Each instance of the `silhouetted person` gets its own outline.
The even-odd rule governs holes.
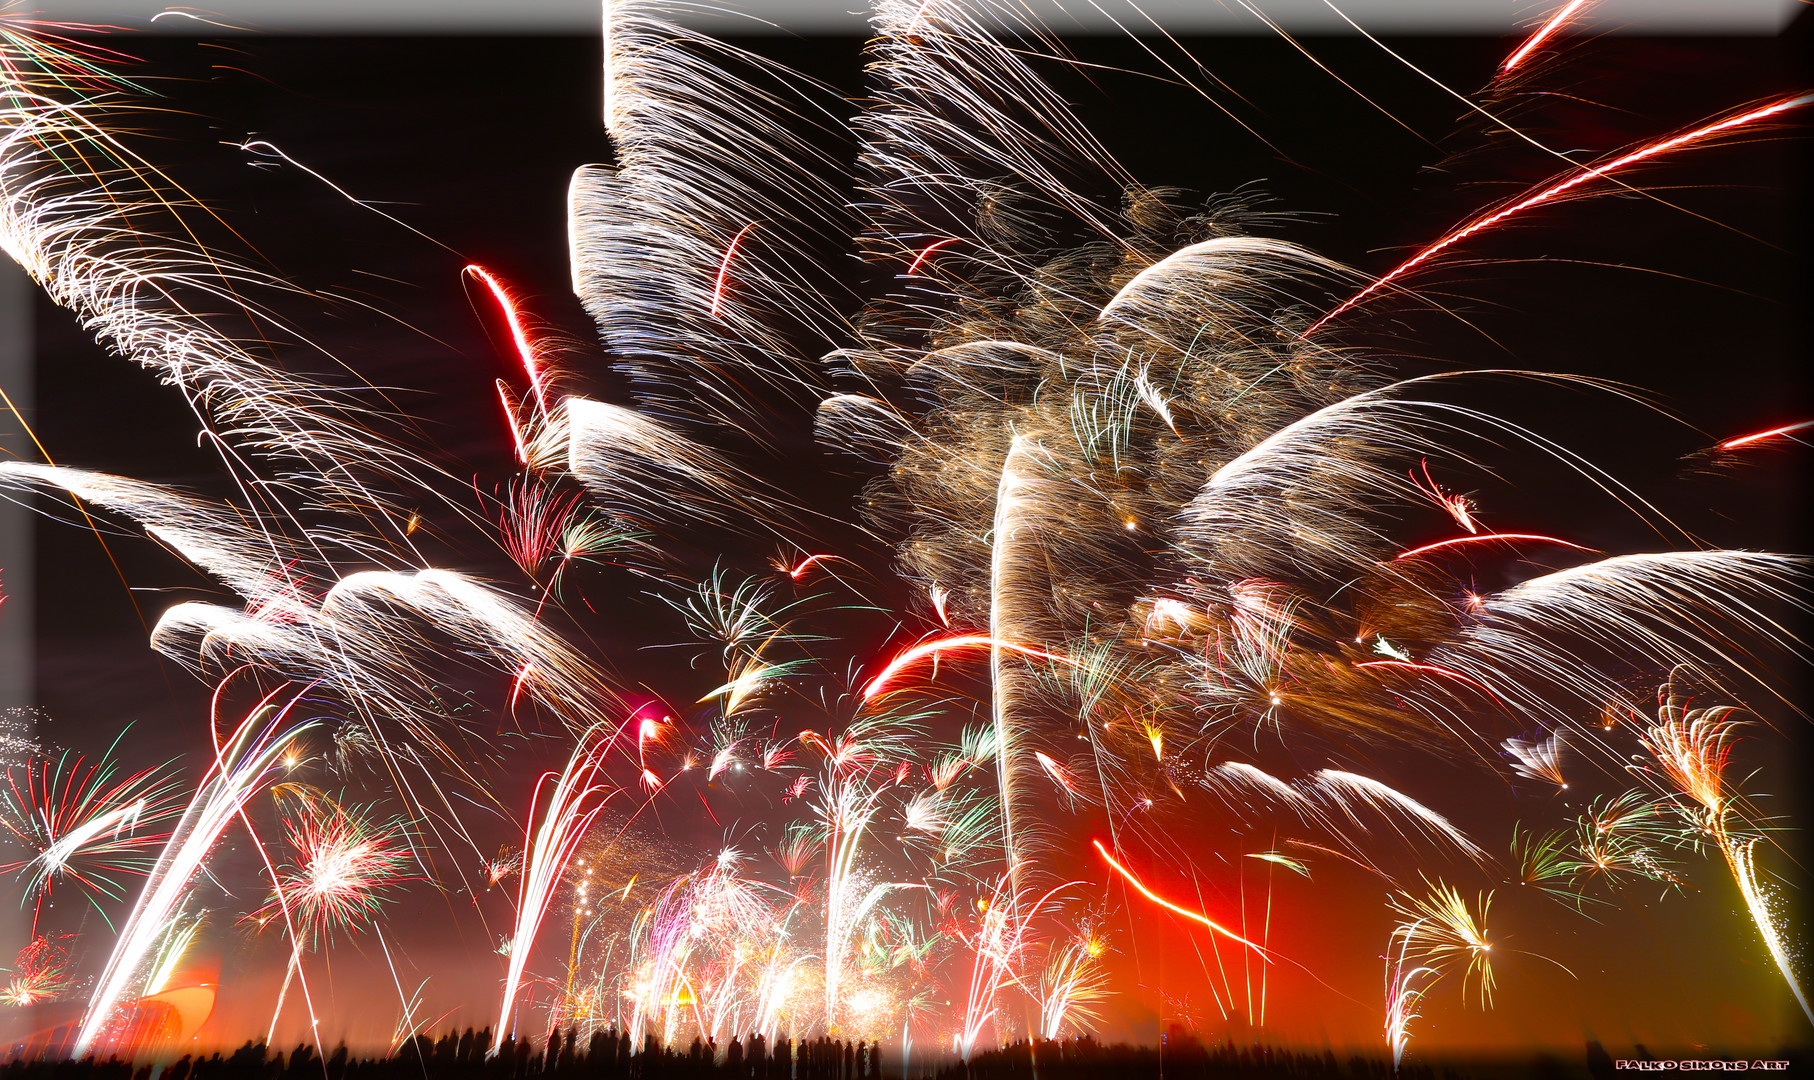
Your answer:
[[[311,1047],[306,1044],[299,1044],[290,1055],[288,1063],[282,1074],[286,1080],[299,1080],[311,1071],[311,1065],[316,1066],[312,1071],[319,1072],[320,1068],[316,1064]]]

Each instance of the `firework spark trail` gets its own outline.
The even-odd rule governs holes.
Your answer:
[[[1141,895],[1159,906],[1199,923],[1260,955],[1262,959],[1270,960],[1266,950],[1198,912],[1177,905],[1152,892],[1137,876],[1115,859],[1098,839],[1091,841],[1101,858]]]
[[[198,670],[214,670],[249,661],[339,690],[352,701],[375,734],[394,723],[437,755],[458,766],[434,731],[443,705],[422,686],[421,668],[433,653],[425,627],[458,640],[475,660],[513,678],[532,671],[523,688],[577,730],[584,727],[583,718],[615,700],[591,664],[519,605],[466,574],[440,569],[424,569],[409,573],[371,570],[350,574],[332,583],[317,601],[290,605],[283,618],[190,600],[169,608],[153,627],[152,644],[163,653]]]
[[[1401,972],[1407,963],[1421,964],[1438,973],[1437,979],[1461,963],[1464,995],[1469,981],[1476,983],[1481,1007],[1491,1007],[1494,981],[1490,954],[1492,947],[1485,934],[1485,924],[1493,893],[1482,894],[1473,906],[1456,889],[1440,882],[1426,883],[1430,887],[1427,896],[1399,892],[1389,902],[1391,909],[1405,920],[1393,930],[1392,943],[1397,967]]]
[[[524,856],[507,972],[496,1032],[511,1032],[510,1022],[536,938],[570,862],[592,823],[618,789],[605,783],[603,772],[606,756],[614,744],[617,727],[601,723],[590,728],[581,736],[565,768],[559,774],[547,773],[538,779],[526,820],[530,823],[524,839]],[[551,779],[554,783],[543,803],[543,789]],[[538,825],[536,811],[537,803],[543,805]],[[495,1043],[488,1053],[497,1054]]]
[[[38,918],[57,881],[66,878],[81,886],[93,903],[98,895],[118,899],[125,894],[116,874],[142,875],[150,869],[152,850],[161,847],[169,835],[158,828],[178,813],[181,805],[175,779],[151,768],[117,778],[111,750],[96,764],[86,764],[83,758],[65,753],[54,763],[43,759],[7,771],[5,788],[0,791],[0,827],[37,854],[21,862],[0,866],[0,872],[19,871],[25,878],[23,901],[32,904],[34,933]]]
[[[1410,1040],[1410,1024],[1419,1017],[1417,1010],[1429,982],[1440,976],[1436,969],[1423,966],[1407,967],[1404,959],[1405,939],[1394,936],[1400,952],[1388,958],[1386,973],[1386,989],[1385,1036],[1392,1055],[1394,1069],[1401,1067],[1404,1052]]]
[[[1814,421],[1803,421],[1731,439],[1719,444],[1719,450],[1731,450],[1772,439],[1790,436],[1814,426]]]
[[[1643,499],[1579,455],[1525,427],[1485,412],[1438,400],[1406,397],[1411,390],[1426,391],[1448,382],[1501,376],[1618,393],[1615,387],[1590,379],[1525,371],[1478,370],[1422,376],[1349,395],[1291,419],[1245,447],[1216,469],[1178,513],[1177,534],[1199,571],[1236,581],[1260,573],[1290,577],[1325,574],[1344,581],[1373,568],[1388,573],[1394,568],[1374,565],[1399,546],[1371,520],[1369,511],[1383,505],[1413,505],[1429,495],[1415,475],[1399,473],[1391,459],[1418,459],[1438,450],[1471,465],[1472,461],[1440,445],[1443,438],[1503,435],[1558,461],[1634,511],[1666,526],[1667,520]]]
[[[151,996],[164,991],[187,955],[188,949],[206,922],[206,912],[202,911],[190,916],[180,907],[167,923],[160,938],[144,984],[144,996]]]
[[[638,917],[632,929],[633,957],[622,993],[635,1004],[625,1026],[634,1041],[656,1031],[659,1041],[671,1044],[689,1012],[702,1037],[715,1038],[741,1029],[743,1010],[750,1006],[757,1015],[780,1005],[768,997],[784,990],[773,982],[778,972],[792,968],[778,940],[763,941],[762,931],[783,924],[759,885],[738,871],[744,856],[734,848],[725,848],[704,868],[670,883]],[[755,982],[739,977],[758,942],[776,946]]]
[[[1593,0],[1568,0],[1557,11],[1526,39],[1524,43],[1508,57],[1499,70],[1499,77],[1507,75],[1520,65],[1534,52],[1564,27],[1569,19]]]
[[[856,928],[886,895],[895,890],[926,887],[917,883],[880,882],[865,889],[857,875],[855,862],[862,834],[875,816],[877,801],[884,791],[862,792],[847,782],[832,787],[835,794],[827,798],[827,860],[823,981],[826,1030],[833,1030],[841,1008],[848,1005],[840,992]]]
[[[1744,899],[1749,916],[1804,1014],[1814,1023],[1814,1013],[1791,966],[1786,945],[1769,900],[1758,881],[1753,854],[1758,838],[1733,835],[1732,822],[1739,819],[1739,795],[1727,791],[1725,774],[1739,722],[1731,719],[1738,707],[1720,706],[1691,709],[1673,681],[1662,689],[1658,723],[1644,732],[1643,743],[1673,787],[1698,807],[1698,822],[1719,849]]]
[[[272,901],[249,917],[257,921],[269,920],[287,907],[302,939],[317,947],[333,932],[350,933],[375,922],[389,893],[404,882],[413,856],[401,837],[401,823],[373,821],[368,811],[346,807],[317,792],[300,792],[297,810],[283,819],[282,828],[297,861],[281,871]]]
[[[1469,237],[1482,233],[1520,213],[1552,201],[1585,184],[1641,162],[1694,146],[1720,133],[1749,126],[1814,102],[1814,94],[1805,94],[1746,111],[1646,145],[1600,164],[1578,170],[1494,211],[1482,215],[1428,245],[1315,321],[1303,333],[1307,337],[1365,300],[1369,296]]]
[[[362,477],[401,482],[416,496],[446,502],[432,490],[438,471],[420,456],[374,433],[376,414],[353,396],[281,370],[264,357],[273,341],[301,342],[246,295],[301,295],[288,282],[247,270],[203,247],[183,209],[196,204],[123,146],[104,126],[114,105],[85,95],[68,105],[38,93],[32,81],[48,62],[26,36],[7,34],[0,127],[0,243],[62,304],[75,310],[108,346],[179,385],[245,505],[206,502],[115,477],[13,463],[0,483],[57,487],[119,511],[245,598],[244,610],[191,602],[168,610],[153,631],[153,645],[197,671],[232,668],[248,657],[296,680],[330,686],[349,697],[407,800],[415,797],[398,770],[415,759],[383,721],[402,720],[403,733],[459,769],[434,729],[442,710],[421,671],[423,636],[398,621],[392,603],[416,604],[431,621],[442,622],[508,671],[523,669],[522,646],[539,644],[556,652],[535,658],[538,697],[574,719],[601,698],[592,668],[544,634],[500,619],[508,605],[472,579],[432,572],[383,596],[356,596],[382,579],[341,573],[327,553],[348,554],[361,566],[419,562],[408,535],[416,519]],[[195,298],[253,325],[249,345],[194,313]],[[333,506],[339,520],[302,522],[301,507]],[[285,471],[271,478],[257,474],[260,459],[281,460]],[[142,231],[156,223],[183,240],[162,240]],[[429,585],[439,596],[425,597],[414,585]]]
[[[1447,841],[1473,859],[1484,862],[1489,858],[1488,854],[1445,818],[1417,801],[1376,779],[1340,770],[1324,769],[1314,774],[1315,790],[1331,797],[1358,824],[1352,808],[1353,802],[1361,802],[1381,809],[1389,807],[1405,813],[1430,833]]]
[[[935,657],[946,651],[986,647],[992,651],[1006,650],[1043,660],[1076,665],[1075,660],[1028,645],[999,639],[991,635],[969,634],[935,639],[917,644],[897,654],[862,688],[861,695],[865,700],[873,698],[888,688],[899,674],[928,656]]]
[[[1060,891],[1081,882],[1064,882],[1028,903],[1031,896],[1003,903],[1006,890],[1010,887],[1008,875],[1003,874],[983,908],[981,923],[966,943],[972,953],[971,971],[962,1024],[956,1046],[961,1058],[968,1062],[984,1027],[997,1018],[999,993],[1015,985],[1037,992],[1027,986],[1019,970],[1032,943],[1031,927],[1036,916]],[[1002,1023],[996,1021],[997,1033],[1006,1041]]]
[[[1010,663],[1001,642],[1035,640],[1035,627],[1029,624],[1029,593],[1039,587],[1022,577],[1044,559],[1038,548],[1037,526],[1027,518],[1042,486],[1038,477],[1045,467],[1038,442],[1019,434],[1014,435],[1004,458],[997,492],[991,541],[989,618],[991,697],[991,718],[994,726],[998,788],[1010,904],[1018,904],[1035,839],[1029,822],[1025,820],[1027,795],[1023,790],[1033,765],[1030,733],[1019,701],[1021,674]]]
[[[750,53],[663,20],[661,5],[609,0],[604,7],[605,122],[615,150],[616,167],[587,166],[576,172],[569,190],[569,233],[576,293],[656,420],[690,424],[708,420],[724,432],[744,430],[756,435],[774,429],[773,417],[760,408],[758,386],[789,395],[820,380],[802,361],[790,335],[803,332],[818,341],[838,337],[843,320],[834,290],[812,275],[809,251],[849,232],[849,220],[834,181],[842,169],[786,116],[826,116],[827,98],[781,76]],[[722,289],[732,246],[736,245],[736,289]]]
[[[1478,534],[1435,542],[1399,553],[1393,558],[1400,560],[1414,558],[1434,551],[1448,549],[1463,545],[1482,542],[1504,542],[1514,540],[1527,540],[1557,545],[1597,554],[1597,550],[1557,538],[1535,534],[1509,533]]]
[[[1726,853],[1734,879],[1740,890],[1751,918],[1773,959],[1806,1016],[1814,1023],[1814,1013],[1800,984],[1794,974],[1789,953],[1772,899],[1764,890],[1757,877],[1754,854],[1759,838],[1751,838],[1738,843],[1728,836],[1721,845]]]
[[[305,599],[304,576],[293,568],[308,557],[307,549],[285,543],[273,528],[252,526],[246,513],[238,508],[183,494],[162,486],[91,471],[16,461],[0,462],[0,486],[58,491],[125,515],[193,565],[226,584],[274,621],[284,619]]]
[[[1546,781],[1561,789],[1568,787],[1562,768],[1563,750],[1566,744],[1564,736],[1559,733],[1544,739],[1532,740],[1509,738],[1502,743],[1504,749],[1514,760],[1511,768],[1519,775],[1530,779]]]
[[[313,721],[290,722],[290,711],[304,699],[305,690],[292,693],[279,708],[276,704],[284,689],[280,688],[265,697],[216,748],[215,759],[164,848],[126,922],[99,978],[79,1027],[72,1054],[80,1057],[94,1045],[116,1010],[158,939],[163,935],[215,843],[258,790],[292,740],[316,726]]]
[[[1352,276],[1353,271],[1298,245],[1266,237],[1228,236],[1209,239],[1180,248],[1139,271],[1097,310],[1097,320],[1122,319],[1142,328],[1153,324],[1164,326],[1175,314],[1177,305],[1196,303],[1206,293],[1225,293],[1252,288],[1256,278],[1271,274],[1286,279],[1312,275]],[[1167,408],[1155,409],[1172,429]],[[1143,395],[1149,399],[1153,392],[1149,384]]]
[[[105,475],[0,464],[0,484],[58,489],[127,517],[235,591],[244,607],[181,603],[158,621],[154,645],[204,673],[249,661],[330,688],[344,700],[415,820],[466,833],[428,758],[483,793],[477,774],[444,738],[449,703],[434,690],[449,664],[477,670],[521,704],[545,705],[577,739],[562,773],[531,804],[499,1035],[529,1008],[534,939],[568,882],[570,861],[616,787],[606,775],[616,739],[658,813],[694,794],[715,823],[727,800],[762,794],[803,813],[808,785],[819,790],[804,828],[774,844],[787,881],[771,886],[728,845],[713,866],[650,876],[654,899],[627,928],[605,931],[596,990],[632,1031],[669,1041],[820,1016],[829,1032],[893,993],[878,955],[936,987],[932,939],[965,932],[951,913],[955,880],[999,882],[967,942],[971,984],[958,1043],[967,1057],[1011,986],[1038,1000],[1045,1033],[1083,1024],[1088,990],[1077,942],[1044,949],[1047,978],[1030,987],[1036,912],[1023,875],[1046,871],[1036,809],[1053,787],[1078,801],[1100,801],[1117,832],[1169,826],[1157,801],[1208,791],[1248,818],[1288,811],[1370,866],[1342,819],[1376,816],[1482,861],[1484,852],[1446,818],[1383,781],[1331,767],[1289,783],[1242,761],[1210,764],[1225,734],[1271,731],[1319,746],[1325,735],[1414,742],[1437,728],[1459,743],[1492,745],[1483,709],[1539,716],[1546,733],[1619,695],[1610,671],[1572,641],[1618,646],[1620,663],[1717,663],[1758,674],[1725,625],[1793,640],[1768,613],[1794,599],[1801,567],[1781,556],[1711,551],[1617,556],[1475,597],[1447,551],[1490,558],[1499,541],[1591,550],[1527,532],[1480,535],[1468,498],[1438,487],[1427,464],[1490,470],[1439,443],[1503,435],[1570,467],[1639,516],[1663,524],[1655,509],[1559,445],[1478,411],[1383,388],[1361,361],[1307,338],[1336,315],[1467,237],[1579,188],[1812,100],[1787,100],[1667,139],[1543,186],[1449,235],[1306,328],[1305,298],[1345,273],[1287,241],[1247,235],[1253,216],[1231,201],[1189,207],[1124,175],[1029,60],[1069,60],[1033,25],[997,0],[881,0],[869,49],[872,93],[853,130],[861,143],[856,200],[811,123],[836,111],[762,60],[662,21],[659,4],[607,0],[604,113],[616,167],[586,166],[568,189],[573,287],[628,375],[632,405],[549,395],[546,359],[496,276],[472,269],[501,306],[537,405],[499,384],[511,439],[523,468],[500,505],[502,544],[539,596],[532,609],[474,575],[427,566],[383,494],[353,470],[423,487],[428,462],[378,438],[353,400],[288,374],[194,316],[185,298],[233,304],[241,287],[285,287],[133,228],[154,209],[181,224],[165,187],[80,109],[41,98],[9,65],[10,106],[0,119],[0,240],[107,340],[182,383],[208,433],[300,459],[304,478],[262,478],[214,435],[246,508]],[[900,564],[950,632],[890,659],[857,697],[810,680],[834,666],[736,569],[717,571],[677,602],[664,597],[701,639],[724,646],[713,716],[588,725],[614,702],[596,663],[556,631],[565,564],[621,525],[684,544],[694,530],[787,536],[795,498],[763,476],[810,418],[813,435],[879,467],[863,527],[902,536]],[[1479,913],[1439,884],[1429,897],[1402,896],[1396,967],[1388,969],[1388,1037],[1397,1061],[1427,982],[1467,958],[1487,994],[1483,896]],[[898,676],[944,650],[988,648],[992,722],[918,753],[890,724],[919,737],[931,726],[881,714]],[[161,904],[165,918],[135,913],[118,950],[179,939],[184,882],[167,885],[178,838],[199,833],[203,793],[139,906]],[[821,249],[858,230],[857,247],[891,280],[867,303],[820,269]],[[1746,840],[1728,833],[1724,854],[1779,966],[1788,972]],[[1392,529],[1434,501],[1471,535],[1409,550]],[[326,909],[291,894],[267,856],[299,971],[302,940],[320,936]],[[577,904],[567,986],[549,1020],[586,1016]],[[1144,897],[1272,959],[1262,947],[1154,894],[1097,842],[1097,851]],[[776,699],[823,772],[788,776]],[[872,833],[897,805],[915,882]],[[924,887],[950,931],[915,923],[896,890]],[[61,173],[55,147],[100,151],[101,174]],[[334,525],[302,527],[321,490],[348,510]],[[1506,749],[1535,774],[1561,782],[1537,744]],[[1506,64],[1512,70],[1579,4],[1570,4]],[[447,810],[431,819],[414,787],[419,772]],[[823,962],[823,986],[794,986],[812,959]],[[1090,749],[1054,742],[1081,721]],[[1608,860],[1638,867],[1633,840]],[[914,1005],[888,1004],[910,1034]],[[802,875],[824,842],[826,872]]]
[[[866,790],[856,775],[841,776],[835,760],[828,758],[821,811],[826,829],[826,856],[827,862],[823,975],[824,1019],[828,1031],[834,1028],[843,1001],[840,992],[852,936],[860,918],[888,889],[889,885],[876,885],[864,891],[855,873],[861,838],[877,811],[884,789]],[[852,894],[862,890],[861,898]]]
[[[38,934],[20,950],[13,962],[7,982],[0,990],[0,1003],[24,1007],[55,999],[73,986],[71,952],[59,939]]]
[[[691,944],[690,893],[687,880],[671,883],[638,918],[641,933],[635,935],[648,958],[642,966],[641,977],[631,990],[635,1006],[628,1027],[633,1042],[639,1042],[648,1034],[650,1025],[659,1025],[664,1037],[674,1030],[679,1002],[679,987],[683,979]]]
[[[376,732],[380,717],[401,721],[406,732],[443,757],[446,749],[434,731],[441,704],[418,689],[426,641],[398,618],[398,606],[411,609],[440,632],[453,634],[501,671],[533,670],[535,696],[573,724],[611,698],[591,664],[506,598],[467,575],[433,568],[414,572],[366,571],[324,581],[306,568],[320,564],[310,546],[288,544],[272,523],[250,519],[239,508],[190,497],[159,486],[81,470],[12,462],[0,464],[0,484],[54,488],[126,515],[190,562],[225,583],[244,598],[243,610],[193,600],[168,608],[152,629],[152,647],[200,673],[224,672],[250,660],[303,681],[315,682],[344,692]],[[314,539],[358,545],[355,537],[320,527]]]
[[[530,382],[540,413],[545,417],[549,409],[544,382],[543,366],[534,341],[530,337],[517,304],[501,281],[486,268],[470,263],[462,272],[478,278],[490,293],[504,317],[519,360]]]
[[[185,295],[247,315],[262,326],[257,335],[288,334],[274,316],[247,300],[246,292],[299,293],[292,284],[233,263],[193,242],[195,233],[179,207],[196,204],[97,122],[110,86],[91,88],[73,105],[47,96],[46,89],[67,90],[72,84],[59,78],[57,52],[26,35],[8,32],[0,43],[0,229],[0,245],[57,303],[75,312],[103,343],[181,387],[193,410],[214,430],[230,434],[213,439],[228,470],[243,480],[249,472],[224,439],[254,455],[283,454],[301,474],[289,485],[293,491],[308,483],[360,506],[385,504],[349,471],[349,461],[390,477],[411,477],[421,462],[368,432],[372,412],[350,398],[283,371],[254,353],[260,347],[218,331],[184,302]],[[143,225],[160,214],[171,234],[189,237],[189,243],[146,236]],[[84,171],[68,171],[71,160],[82,162]]]
[[[666,425],[626,407],[576,397],[563,398],[567,444],[566,471],[586,485],[599,505],[632,522],[673,512],[663,507],[682,506],[691,519],[728,527],[737,521],[767,523],[772,517],[776,493],[734,467],[723,455]]]
[[[1624,688],[1567,642],[1581,640],[1625,654],[1643,656],[1662,670],[1716,666],[1768,686],[1757,661],[1734,648],[1717,627],[1752,628],[1791,646],[1799,640],[1767,607],[1778,602],[1805,609],[1804,560],[1784,555],[1715,550],[1619,555],[1533,578],[1484,599],[1455,640],[1428,654],[1428,658],[1493,688],[1512,707],[1546,717],[1560,727],[1579,726],[1574,712],[1534,689],[1548,683],[1597,711],[1604,702],[1624,699]]]
[[[1073,941],[1054,951],[1039,982],[1040,1036],[1047,1040],[1060,1040],[1068,1028],[1086,1032],[1101,1023],[1102,1017],[1095,1007],[1107,997],[1106,974],[1099,965],[1094,949],[1100,947],[1092,941]]]

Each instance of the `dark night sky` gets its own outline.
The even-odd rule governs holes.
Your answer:
[[[510,371],[461,288],[459,267],[477,261],[516,283],[537,315],[581,343],[594,337],[567,284],[563,196],[572,168],[610,156],[598,117],[597,44],[589,38],[163,38],[114,40],[177,113],[146,116],[141,150],[220,212],[286,277],[350,302],[296,317],[359,376],[396,392],[450,462],[493,483],[509,471],[509,448],[495,414],[491,380]],[[1412,373],[1454,367],[1522,367],[1587,374],[1636,384],[1701,433],[1604,398],[1497,386],[1482,402],[1551,433],[1642,489],[1710,543],[1803,552],[1798,451],[1760,455],[1753,469],[1684,477],[1679,458],[1720,438],[1806,418],[1802,182],[1806,151],[1787,139],[1745,138],[1643,175],[1678,210],[1635,198],[1599,198],[1550,209],[1470,249],[1478,259],[1419,280],[1467,320],[1406,307],[1357,322],[1358,338]],[[1273,149],[1191,92],[1110,68],[1154,69],[1140,47],[1117,39],[1077,41],[1079,57],[1106,67],[1064,85],[1086,120],[1141,180],[1211,193],[1251,186],[1293,216],[1277,232],[1372,273],[1479,207],[1556,172],[1556,163],[1502,139],[1484,140],[1460,104],[1362,40],[1313,39],[1305,47],[1385,108],[1370,106],[1281,41],[1246,38],[1186,41],[1188,49],[1229,88],[1219,98]],[[1519,944],[1578,966],[1579,984],[1532,965],[1506,964],[1501,1011],[1483,1017],[1445,999],[1433,1039],[1511,1046],[1596,1032],[1608,1039],[1702,1042],[1789,1030],[1779,982],[1719,896],[1685,896],[1592,923],[1519,927]],[[128,759],[197,758],[208,688],[151,653],[127,592],[92,537],[49,522],[39,528],[39,698],[60,743],[97,751],[129,720]],[[1518,114],[1539,138],[1592,155],[1800,86],[1798,34],[1784,41],[1609,38],[1579,45]],[[179,397],[89,344],[70,316],[40,303],[37,431],[59,461],[208,491],[216,472]],[[1367,1006],[1345,1005],[1297,975],[1280,974],[1284,998],[1313,1003],[1283,1029],[1299,1037],[1365,1038],[1377,1021],[1378,888],[1332,878],[1281,900],[1287,948]],[[1494,491],[1497,520],[1616,551],[1655,546],[1633,522],[1556,477],[1533,475]],[[417,888],[421,923],[396,931],[450,1008],[466,985],[489,1005],[498,959],[462,904]],[[152,543],[125,538],[111,545],[146,621],[173,602],[219,592]],[[1435,78],[1467,94],[1484,84],[1508,46],[1497,40],[1416,38],[1388,43]],[[765,38],[744,43],[853,95],[860,91],[858,40]],[[1504,784],[1482,793],[1476,775],[1409,754],[1400,763],[1429,777],[1420,794],[1466,824],[1507,812]],[[461,253],[456,256],[339,198],[291,168],[257,168],[231,144],[258,137]],[[1792,791],[1799,728],[1748,749],[1760,790]],[[1155,926],[1128,950],[1139,980],[1158,986],[1185,946],[1176,931]],[[528,744],[525,773],[560,752]],[[630,597],[621,623],[657,618]],[[452,929],[466,937],[454,950],[427,941]],[[626,630],[607,649],[650,643]],[[1369,905],[1366,919],[1342,918],[1358,898]],[[335,964],[366,963],[349,947]]]

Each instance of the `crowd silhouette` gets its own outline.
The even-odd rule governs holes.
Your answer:
[[[687,1048],[662,1046],[650,1035],[637,1047],[627,1034],[611,1028],[582,1037],[576,1029],[553,1030],[544,1041],[507,1037],[494,1048],[490,1030],[467,1030],[435,1039],[419,1034],[385,1057],[359,1057],[342,1044],[324,1059],[308,1044],[286,1053],[249,1041],[231,1054],[186,1055],[173,1062],[134,1063],[116,1058],[71,1060],[17,1053],[0,1071],[5,1080],[245,1080],[385,1080],[429,1077],[480,1080],[583,1080],[880,1080],[881,1045],[863,1040],[852,1042],[824,1038],[798,1042],[779,1037],[771,1047],[760,1033],[724,1045],[695,1038]]]
[[[1388,1057],[1353,1055],[1341,1061],[1332,1049],[1301,1050],[1227,1040],[1209,1046],[1175,1025],[1156,1046],[1106,1045],[1088,1037],[1065,1041],[1021,1041],[974,1054],[967,1060],[941,1054],[907,1053],[869,1041],[765,1039],[758,1034],[720,1044],[696,1039],[687,1047],[663,1046],[650,1036],[637,1046],[626,1033],[611,1029],[581,1035],[576,1029],[556,1030],[543,1039],[507,1037],[494,1048],[489,1029],[411,1038],[385,1057],[359,1057],[342,1044],[325,1057],[306,1044],[286,1053],[250,1041],[233,1052],[139,1061],[90,1057],[75,1060],[18,1046],[0,1070],[0,1080],[459,1080],[1218,1080],[1243,1077],[1344,1078],[1355,1080],[1451,1080],[1480,1077],[1612,1077],[1618,1066],[1598,1042],[1588,1042],[1584,1059],[1568,1064],[1550,1055],[1522,1061],[1445,1062],[1440,1067],[1411,1060],[1396,1068]],[[1652,1055],[1639,1045],[1635,1055],[1649,1061]]]
[[[1089,1037],[1064,1041],[1020,1041],[974,1055],[969,1061],[946,1061],[933,1075],[933,1080],[1127,1080],[1150,1078],[1168,1080],[1199,1080],[1224,1077],[1383,1078],[1398,1076],[1411,1080],[1431,1076],[1428,1070],[1411,1065],[1396,1074],[1387,1060],[1354,1057],[1344,1064],[1328,1049],[1315,1053],[1255,1044],[1220,1043],[1206,1048],[1198,1038],[1174,1026],[1158,1046],[1105,1045]]]

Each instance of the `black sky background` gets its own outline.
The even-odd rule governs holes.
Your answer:
[[[110,39],[174,111],[145,116],[141,150],[239,229],[271,265],[302,286],[348,298],[330,310],[296,313],[303,326],[364,380],[390,388],[449,463],[489,490],[512,468],[491,382],[515,373],[461,286],[460,266],[475,261],[506,277],[548,326],[586,344],[594,334],[567,285],[563,195],[573,167],[611,156],[598,117],[597,43],[589,38],[117,38]],[[1751,467],[1697,475],[1681,458],[1724,438],[1806,418],[1806,149],[1790,130],[1692,152],[1641,176],[1680,210],[1635,197],[1603,197],[1545,210],[1468,249],[1476,256],[1416,280],[1454,313],[1389,301],[1348,322],[1353,338],[1410,374],[1459,367],[1517,367],[1588,374],[1638,385],[1704,434],[1603,397],[1496,384],[1479,402],[1538,427],[1638,487],[1710,544],[1805,553],[1801,447],[1760,450]],[[1186,40],[1183,45],[1227,86],[1214,94],[1267,144],[1189,89],[1113,69],[1156,70],[1139,44],[1105,37],[1072,44],[1091,74],[1062,76],[1084,119],[1138,178],[1208,194],[1245,188],[1268,195],[1288,217],[1272,230],[1364,271],[1379,273],[1471,212],[1558,172],[1561,164],[1502,137],[1485,137],[1461,104],[1362,39],[1308,39],[1303,47],[1380,105],[1369,104],[1284,42],[1258,38]],[[110,538],[113,559],[82,531],[47,521],[38,529],[38,697],[57,743],[98,751],[130,720],[126,760],[199,759],[208,688],[146,647],[144,626],[175,601],[221,594],[178,559],[139,537]],[[1535,136],[1590,157],[1804,85],[1807,18],[1782,41],[1612,38],[1576,44],[1535,94],[1506,103]],[[67,312],[39,303],[36,430],[57,461],[210,492],[219,473],[179,395],[96,348]],[[1534,473],[1494,490],[1490,521],[1505,528],[1556,533],[1608,551],[1660,549],[1660,541],[1565,477]],[[1509,47],[1498,40],[1422,38],[1386,42],[1439,81],[1467,95],[1485,84]],[[741,43],[853,95],[861,94],[860,40],[771,38]],[[655,605],[628,595],[599,648],[632,657],[641,677],[659,682],[680,660],[634,649],[674,636]],[[343,188],[459,251],[457,256],[343,199],[292,167],[259,165],[232,144],[262,137]],[[1757,756],[1760,788],[1786,793],[1773,809],[1793,811],[1802,732],[1790,727]],[[1423,790],[1463,803],[1476,780],[1459,772]],[[524,775],[565,751],[513,742]],[[433,921],[482,944],[445,899]],[[609,397],[614,377],[595,369],[595,391]]]

